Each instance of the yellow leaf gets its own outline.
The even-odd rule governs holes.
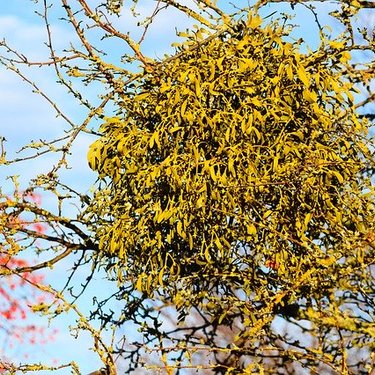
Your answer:
[[[304,221],[305,227],[307,227],[309,222],[310,222],[312,215],[310,212],[306,214]]]
[[[188,236],[189,240],[189,247],[191,251],[193,248],[193,238],[191,234],[189,232]]]
[[[215,241],[214,241],[219,250],[220,250],[224,247],[223,246],[220,241],[218,237],[216,237]]]
[[[177,223],[177,231],[178,235],[182,237],[182,223],[183,222],[179,221]]]
[[[202,93],[201,90],[201,88],[199,80],[198,79],[195,81],[195,85],[196,95],[199,99],[200,98]]]
[[[164,269],[165,271],[164,266],[160,271],[158,277],[159,285],[163,286],[163,283]]]
[[[297,74],[299,78],[306,87],[309,87],[310,85],[310,80],[308,76],[306,71],[303,66],[300,66],[297,70]]]
[[[185,113],[188,101],[186,100],[182,103],[181,108],[181,116],[183,117]]]
[[[276,172],[278,168],[278,161],[279,157],[276,155],[273,159],[273,171]]]
[[[336,258],[332,256],[328,257],[327,257],[323,259],[318,260],[318,264],[319,264],[325,267],[329,267],[330,266],[336,262]]]
[[[143,292],[144,291],[143,284],[143,280],[146,275],[143,273],[141,273],[138,277],[135,287],[139,292]]]
[[[310,103],[313,103],[317,101],[317,95],[315,91],[305,90],[303,92],[303,98]]]
[[[211,177],[214,182],[216,182],[217,178],[215,173],[215,169],[214,166],[210,166],[209,170],[210,174]]]
[[[261,25],[262,21],[262,18],[258,15],[253,16],[250,12],[249,15],[247,24],[248,26],[249,27],[253,29],[254,29]]]
[[[150,93],[149,92],[146,92],[139,94],[134,97],[135,102],[136,101],[140,101],[145,99],[150,96]]]
[[[332,172],[335,176],[339,182],[339,183],[343,183],[344,181],[343,176],[337,171],[332,171]]]
[[[257,230],[255,226],[256,225],[250,224],[247,227],[247,233],[250,235],[255,235],[257,234]]]
[[[98,140],[94,142],[94,143],[90,145],[87,156],[88,162],[89,165],[92,170],[98,170],[101,157],[101,150],[104,146],[101,140]]]

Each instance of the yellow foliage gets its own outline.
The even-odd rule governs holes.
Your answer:
[[[186,48],[182,45],[180,53],[161,62],[140,78],[132,92],[128,92],[116,117],[105,121],[101,129],[103,136],[91,146],[88,156],[90,166],[100,174],[103,186],[94,197],[97,231],[101,235],[100,252],[103,258],[109,258],[132,280],[136,280],[136,289],[150,296],[158,293],[181,309],[197,306],[220,323],[238,313],[250,327],[254,340],[271,321],[271,312],[286,313],[289,304],[302,299],[317,303],[339,288],[349,288],[353,269],[365,270],[374,252],[372,247],[359,246],[361,237],[374,230],[375,207],[373,190],[363,171],[374,163],[366,136],[369,124],[358,116],[353,105],[354,79],[342,74],[351,55],[343,51],[344,41],[323,41],[318,52],[302,53],[298,42],[288,41],[282,28],[277,23],[261,28],[261,18],[254,14],[248,17],[247,23],[240,23],[215,37],[199,41],[198,47],[189,49],[194,38],[187,37]],[[330,317],[325,323],[342,325],[346,330],[356,330],[355,323]],[[213,300],[223,289],[242,294],[237,298],[224,296],[213,304]],[[265,304],[246,313],[243,309],[244,300]],[[318,319],[318,315],[311,314],[311,321]]]

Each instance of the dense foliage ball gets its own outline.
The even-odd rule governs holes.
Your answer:
[[[356,114],[353,103],[353,86],[346,70],[350,54],[342,49],[344,43],[324,41],[318,51],[303,53],[299,42],[291,41],[284,28],[275,23],[261,27],[261,18],[250,14],[248,19],[207,38],[201,30],[189,36],[176,55],[165,59],[139,79],[132,89],[123,94],[118,116],[107,119],[101,128],[102,136],[91,146],[88,158],[91,167],[100,173],[102,184],[92,204],[92,212],[98,213],[96,222],[101,254],[137,285],[138,290],[151,295],[156,291],[181,307],[200,304],[205,310],[218,309],[244,312],[244,302],[249,309],[266,306],[279,312],[288,301],[304,300],[307,307],[325,298],[344,281],[346,290],[352,278],[363,277],[350,271],[365,262],[374,253],[365,240],[374,230],[374,201],[368,172],[373,164],[366,140],[367,126]]]

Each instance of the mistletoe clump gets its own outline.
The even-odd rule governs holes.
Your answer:
[[[356,294],[358,281],[371,271],[368,266],[373,256],[374,198],[369,177],[373,163],[369,145],[367,121],[359,117],[353,104],[354,80],[348,68],[350,57],[345,39],[332,41],[323,39],[318,51],[302,52],[301,41],[293,41],[283,26],[275,22],[263,26],[260,16],[250,13],[247,20],[226,24],[223,30],[207,36],[202,30],[189,34],[175,55],[166,58],[140,77],[121,99],[117,116],[106,120],[101,127],[102,136],[91,146],[88,157],[90,166],[99,173],[102,181],[89,212],[95,217],[100,253],[122,275],[135,283],[138,290],[150,296],[157,293],[183,310],[196,306],[219,321],[240,316],[245,325],[254,328],[253,338],[276,313],[292,316],[303,313],[312,321],[322,319],[320,311],[324,311],[328,326],[336,326],[338,319],[348,329],[368,338],[372,333],[349,319],[339,308],[344,292]]]

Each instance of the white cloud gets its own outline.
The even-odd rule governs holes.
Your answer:
[[[25,20],[13,15],[4,15],[0,17],[0,37],[6,40],[10,47],[18,51],[27,56],[30,61],[46,61],[50,56],[50,51],[45,44],[48,41],[46,28],[42,22],[38,23],[27,22]],[[68,42],[74,38],[74,34],[65,24],[61,22],[58,24],[52,24],[51,29],[55,48],[59,50],[70,45]]]

